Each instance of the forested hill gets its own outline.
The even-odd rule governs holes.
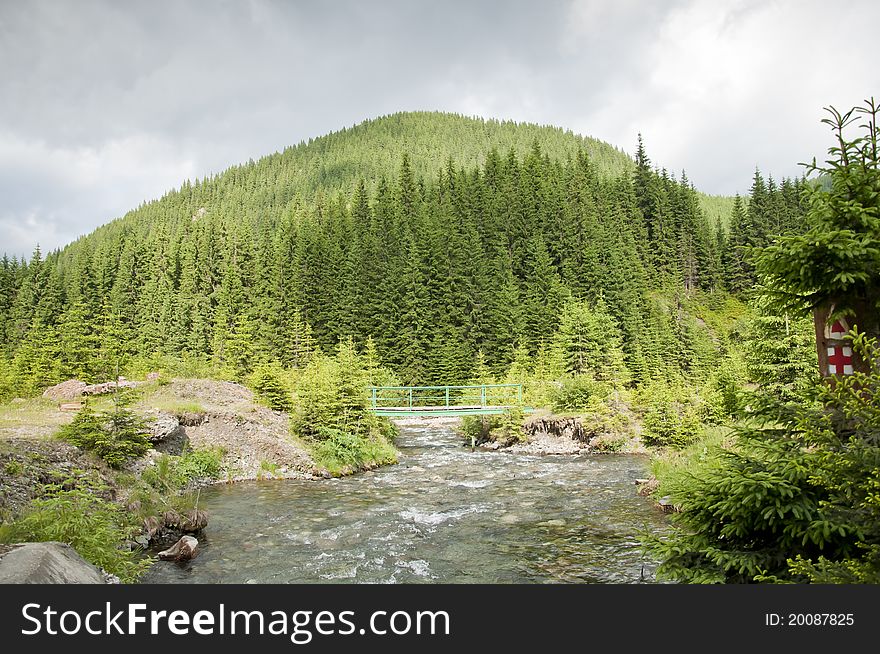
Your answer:
[[[602,176],[615,177],[634,168],[632,158],[623,151],[607,143],[555,127],[508,121],[487,120],[440,112],[404,112],[381,117],[310,140],[252,164],[258,177],[268,168],[287,179],[286,187],[308,196],[319,190],[352,192],[360,179],[366,180],[368,190],[373,190],[381,178],[395,176],[404,152],[409,156],[414,177],[428,179],[434,178],[451,158],[459,166],[470,169],[484,164],[488,152],[493,149],[505,155],[512,149],[521,157],[535,145],[552,159],[573,158],[580,149],[586,152]]]
[[[133,211],[45,259],[39,252],[26,264],[4,258],[0,263],[0,395],[27,394],[62,378],[100,379],[116,368],[157,355],[210,361],[243,376],[261,359],[299,366],[317,347],[329,351],[343,337],[363,347],[371,338],[380,359],[411,383],[466,381],[484,365],[498,375],[519,357],[547,355],[566,311],[610,335],[609,347],[620,352],[619,371],[636,382],[650,375],[676,375],[713,362],[696,363],[695,353],[712,345],[682,317],[680,295],[748,289],[754,278],[739,246],[764,244],[768,235],[798,228],[801,214],[800,181],[766,182],[756,173],[749,202],[732,205],[730,234],[702,209],[700,198],[685,176],[675,179],[653,165],[640,144],[634,161],[610,146],[558,129],[471,119],[445,114],[415,113],[377,119],[193,183]]]

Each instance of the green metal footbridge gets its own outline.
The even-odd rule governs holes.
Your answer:
[[[371,409],[377,416],[398,417],[484,415],[501,414],[513,408],[518,408],[530,413],[533,409],[522,406],[522,384],[484,384],[463,386],[369,386],[368,390],[370,394]]]

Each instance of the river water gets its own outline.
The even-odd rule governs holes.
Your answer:
[[[143,579],[148,583],[295,583],[365,582],[534,583],[559,582],[620,583],[653,581],[654,563],[643,555],[638,540],[639,532],[664,530],[665,520],[648,499],[636,495],[634,479],[646,476],[647,458],[634,455],[535,456],[469,449],[449,425],[403,426],[397,444],[401,452],[400,464],[344,478],[320,481],[268,481],[221,485],[202,491],[200,505],[209,512],[210,523],[200,540],[200,555],[186,564],[157,562]]]

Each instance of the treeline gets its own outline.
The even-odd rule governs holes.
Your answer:
[[[262,360],[300,368],[317,347],[328,352],[345,337],[361,347],[371,336],[380,357],[406,383],[462,383],[472,378],[478,360],[498,375],[520,355],[538,356],[554,339],[565,304],[575,299],[608,313],[619,336],[629,381],[688,375],[714,347],[710,337],[682,307],[685,295],[749,289],[754,276],[739,246],[764,243],[770,234],[799,229],[801,181],[767,182],[757,173],[748,203],[737,202],[729,231],[705,218],[697,194],[683,173],[679,180],[652,166],[640,142],[633,173],[608,178],[582,149],[569,159],[553,159],[536,142],[525,156],[490,149],[479,167],[462,167],[450,159],[434,178],[417,177],[407,154],[392,177],[380,177],[372,193],[362,180],[351,194],[339,193],[291,203],[272,194],[277,170],[261,161],[258,177],[227,174],[181,188],[45,258],[37,251],[29,262],[5,258],[0,263],[0,343],[3,395],[28,394],[64,378],[98,379],[127,368],[132,360],[160,354],[211,361],[243,378]]]

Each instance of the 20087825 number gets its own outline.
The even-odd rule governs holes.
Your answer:
[[[850,613],[790,613],[786,614],[768,613],[765,616],[765,626],[852,626],[854,623],[854,614]]]

